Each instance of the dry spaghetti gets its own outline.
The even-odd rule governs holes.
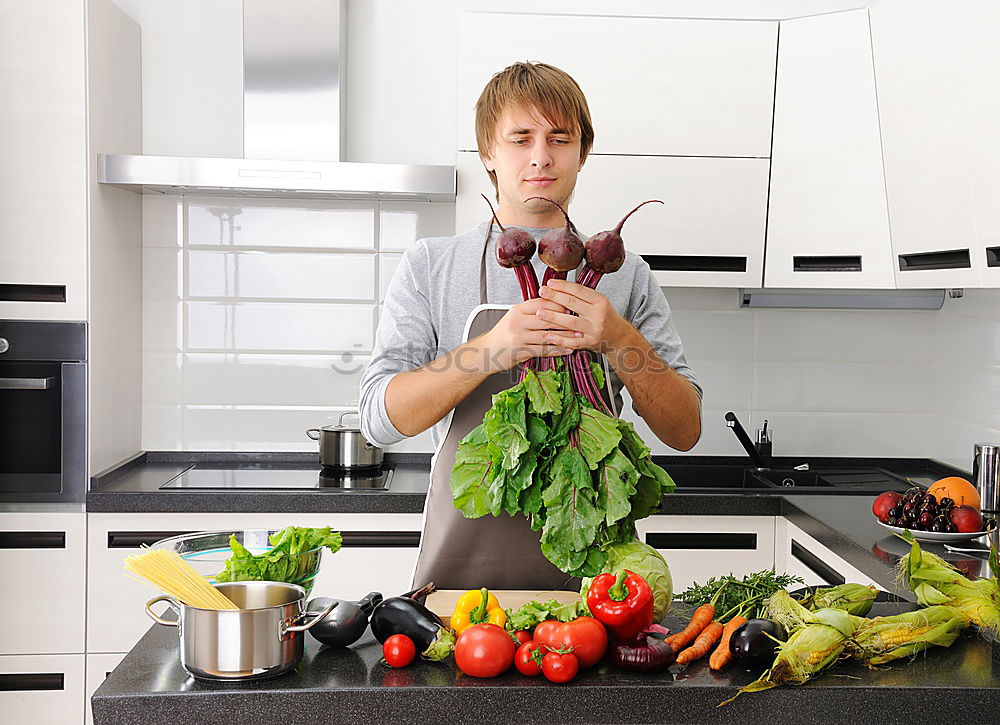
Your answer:
[[[162,549],[147,548],[142,554],[128,556],[125,561],[125,568],[143,580],[188,606],[202,609],[231,610],[239,609],[232,601],[216,589],[186,561],[174,552]]]

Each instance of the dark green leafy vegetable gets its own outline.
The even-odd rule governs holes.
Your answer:
[[[302,555],[315,549],[326,547],[334,554],[341,548],[342,538],[339,532],[332,531],[330,527],[314,528],[290,526],[270,535],[271,549],[258,555],[248,551],[233,535],[229,541],[233,554],[226,562],[224,570],[216,576],[216,582],[255,581],[272,581],[296,583],[309,574],[315,564],[314,558]]]
[[[650,452],[629,422],[605,415],[574,389],[570,373],[559,360],[555,370],[528,370],[518,384],[493,396],[492,405],[481,423],[460,442],[451,476],[454,505],[468,518],[525,513],[533,530],[541,531],[541,553],[561,570],[575,576],[593,576],[601,572],[607,558],[607,547],[636,540],[634,522],[658,510],[664,494],[674,490],[674,481],[650,457]],[[606,382],[596,363],[591,367],[595,382],[602,388]]]

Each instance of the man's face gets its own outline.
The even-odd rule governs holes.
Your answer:
[[[507,109],[499,120],[492,156],[483,159],[487,169],[496,172],[501,209],[548,214],[554,207],[543,200],[524,201],[532,196],[542,196],[565,205],[572,194],[581,165],[579,133],[570,129],[552,126],[538,110],[533,109]]]

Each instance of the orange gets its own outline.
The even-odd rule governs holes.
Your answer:
[[[978,492],[972,483],[960,477],[952,477],[940,478],[927,491],[933,495],[939,504],[943,498],[951,498],[956,506],[969,505],[979,510],[981,506],[981,500]]]

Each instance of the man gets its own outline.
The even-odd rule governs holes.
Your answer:
[[[622,384],[629,390],[635,408],[658,438],[675,449],[690,450],[701,436],[701,387],[687,363],[665,297],[640,256],[629,253],[620,271],[602,278],[597,292],[572,281],[553,280],[541,290],[541,298],[523,303],[514,273],[496,262],[495,242],[500,230],[485,209],[483,225],[454,237],[423,239],[407,251],[388,289],[373,355],[361,382],[360,409],[362,433],[375,445],[385,446],[433,427],[432,439],[440,454],[447,448],[451,460],[436,460],[425,516],[425,537],[432,517],[445,514],[456,524],[454,507],[447,513],[437,510],[451,501],[446,491],[436,490],[435,480],[447,480],[455,450],[445,439],[462,437],[469,429],[455,430],[455,413],[493,373],[510,369],[533,357],[564,355],[579,347],[604,353],[610,365],[609,383],[620,411]],[[595,137],[585,97],[576,82],[563,71],[543,63],[516,63],[492,77],[476,104],[476,128],[479,153],[498,195],[497,220],[505,227],[522,227],[537,239],[549,229],[564,225],[564,217],[553,204],[528,197],[542,196],[567,206]],[[470,314],[483,302],[511,307],[490,330],[464,341]],[[468,522],[479,527],[465,532],[474,536],[486,531],[484,519]],[[537,257],[531,261],[540,280],[545,267]],[[485,410],[467,411],[462,420],[481,418]],[[536,583],[530,565],[526,574],[527,586]],[[443,562],[445,542],[432,555]],[[421,561],[430,557],[422,541]],[[417,574],[428,569],[418,561]]]

